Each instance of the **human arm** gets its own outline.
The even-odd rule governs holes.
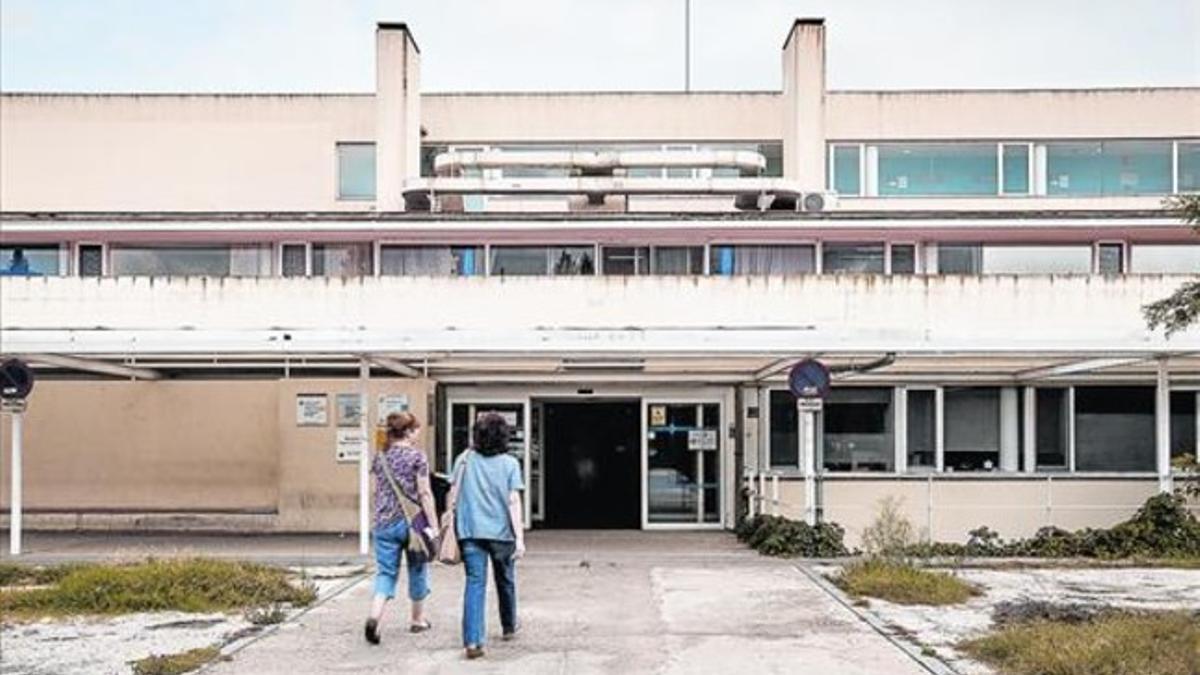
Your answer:
[[[428,522],[435,534],[439,526],[439,522],[429,474],[427,470],[418,474],[416,483],[420,503],[425,514]]]
[[[508,505],[508,509],[515,540],[514,560],[523,557],[525,550],[523,514],[522,500],[520,492],[516,490],[512,490],[509,494]]]

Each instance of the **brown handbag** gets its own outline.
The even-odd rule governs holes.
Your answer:
[[[464,458],[454,479],[447,500],[446,508],[441,520],[440,542],[437,554],[437,561],[447,565],[454,565],[461,562],[461,554],[456,529],[455,520],[457,501],[462,479],[466,465],[470,459],[469,455]]]

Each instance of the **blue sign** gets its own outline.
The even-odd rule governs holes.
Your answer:
[[[793,394],[798,398],[825,398],[830,392],[831,381],[829,369],[825,365],[814,359],[804,359],[797,363],[791,370],[789,374],[789,386]]]

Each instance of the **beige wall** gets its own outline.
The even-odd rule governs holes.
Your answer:
[[[191,514],[175,524],[291,531],[353,531],[357,526],[357,464],[335,462],[335,393],[356,393],[358,381],[350,379],[161,382],[39,381],[30,402],[24,429],[24,502],[30,527],[80,526],[135,527],[171,526],[171,519],[145,514]],[[433,385],[426,380],[377,379],[370,382],[372,421],[378,393],[407,394],[410,407],[422,420],[428,420],[427,400]],[[329,396],[330,424],[323,427],[296,427],[295,396],[299,393],[324,393]],[[9,417],[4,415],[2,434],[4,479],[0,494],[4,510],[8,511]],[[434,438],[428,424],[425,439]]]

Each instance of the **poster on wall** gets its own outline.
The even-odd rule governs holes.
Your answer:
[[[393,394],[382,394],[378,396],[377,407],[377,426],[384,426],[389,414],[408,411],[409,407],[409,399],[407,395]]]
[[[359,427],[362,422],[362,408],[361,404],[362,400],[359,394],[355,393],[343,393],[337,394],[335,403],[336,409],[337,427]]]
[[[703,430],[690,430],[688,433],[688,449],[692,451],[706,451],[717,450],[717,431],[705,429]]]
[[[361,428],[339,428],[337,432],[335,451],[336,462],[357,462],[367,448],[367,439]]]
[[[665,405],[652,405],[650,408],[650,426],[666,426],[667,422],[667,413]]]
[[[326,394],[297,394],[296,401],[296,426],[324,426],[328,424],[328,402]]]

